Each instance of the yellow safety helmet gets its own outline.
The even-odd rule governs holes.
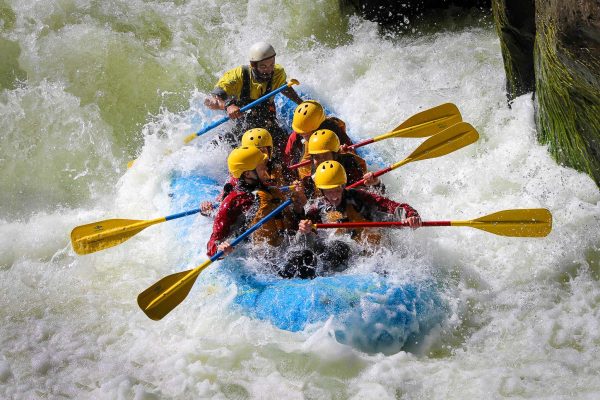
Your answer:
[[[241,140],[241,146],[244,147],[250,146],[261,147],[273,147],[273,142],[271,134],[266,129],[262,128],[254,128],[245,132]]]
[[[302,134],[309,133],[318,129],[320,125],[325,119],[325,112],[322,106],[317,101],[311,100],[303,102],[296,107],[293,116],[292,127],[295,132]]]
[[[244,172],[254,170],[260,164],[268,159],[268,156],[260,151],[256,146],[243,146],[233,150],[228,157],[227,162],[230,173],[236,178],[240,178]]]
[[[340,142],[338,137],[333,131],[326,129],[322,129],[314,132],[310,137],[308,144],[308,151],[310,155],[316,154],[320,154],[328,152],[332,152],[337,153],[340,148]]]
[[[344,168],[338,161],[325,161],[318,166],[313,177],[314,182],[316,187],[320,189],[332,189],[337,188],[347,183],[347,176]]]

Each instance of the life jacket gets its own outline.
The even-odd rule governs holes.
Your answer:
[[[369,221],[358,212],[357,207],[360,208],[353,197],[346,190],[341,209],[340,208],[326,212],[324,220],[329,223],[346,222],[367,222]],[[349,234],[352,239],[364,245],[378,245],[381,240],[381,234],[378,229],[368,228],[357,228],[353,229],[340,229],[336,230],[336,234]]]
[[[269,130],[276,125],[276,109],[273,96],[267,100],[253,107],[245,113],[244,122],[245,126],[244,129],[259,128],[264,128]],[[254,101],[250,96],[251,71],[249,65],[242,65],[242,73],[243,77],[242,88],[238,104],[240,108]],[[272,90],[272,78],[268,83],[265,91],[261,97],[271,92]]]
[[[281,245],[285,236],[285,231],[293,228],[293,216],[288,208],[265,223],[252,234],[252,239],[255,244],[259,244],[266,243],[275,247]],[[277,189],[261,190],[255,192],[257,207],[254,217],[249,226],[253,225],[270,213],[284,201],[285,197],[281,191]]]
[[[267,164],[268,169],[268,173],[273,186],[277,186],[278,187],[288,185],[290,181],[284,174],[283,166],[281,164],[274,162],[271,159]]]

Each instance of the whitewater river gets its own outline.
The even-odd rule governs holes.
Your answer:
[[[499,42],[489,19],[473,14],[456,24],[446,21],[433,33],[416,32],[399,36],[381,34],[374,23],[341,15],[335,0],[289,2],[278,0],[221,2],[210,0],[143,1],[137,0],[0,0],[0,399],[209,399],[485,399],[514,398],[595,399],[600,397],[600,191],[588,176],[556,164],[536,139],[532,95],[522,96],[507,108]],[[74,226],[109,218],[152,219],[178,211],[169,198],[170,171],[199,171],[218,178],[225,174],[226,150],[212,147],[208,136],[182,148],[182,139],[221,115],[204,109],[201,103],[223,71],[245,62],[249,45],[263,39],[272,42],[289,76],[301,81],[299,90],[320,100],[346,122],[355,140],[384,133],[419,111],[446,102],[454,102],[482,136],[476,144],[441,158],[411,163],[383,177],[392,197],[414,205],[425,220],[470,219],[510,208],[548,208],[554,216],[554,231],[546,238],[507,238],[466,227],[428,228],[394,233],[392,248],[381,256],[396,279],[434,276],[449,310],[445,320],[418,342],[394,354],[366,353],[336,342],[328,322],[293,334],[229,308],[232,288],[214,284],[197,287],[180,306],[160,322],[151,321],[137,308],[136,295],[163,276],[201,264],[211,225],[205,217],[188,217],[185,234],[180,223],[165,223],[147,229],[119,247],[85,256],[75,255],[68,236]],[[370,161],[388,164],[404,158],[421,143],[416,139],[391,139],[371,146]],[[365,260],[353,268],[361,272],[376,271],[378,262]],[[139,161],[128,171],[126,163],[137,156]]]

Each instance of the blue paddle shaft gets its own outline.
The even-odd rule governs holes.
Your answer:
[[[195,209],[182,212],[168,216],[165,217],[165,221],[168,221],[195,214],[201,211],[200,208]]]
[[[274,96],[290,86],[286,83],[277,89],[272,91],[256,100],[248,104],[240,109],[240,112],[244,112],[257,105]],[[200,136],[207,132],[224,123],[231,119],[227,116],[219,120],[210,124],[202,129],[196,133],[196,136]]]
[[[279,206],[238,237],[231,243],[231,246],[234,247],[250,235],[259,228],[265,223],[281,212],[288,206],[292,203],[292,200],[287,200]],[[219,251],[209,258],[213,262],[218,259],[224,255],[224,251]]]
[[[168,221],[195,214],[201,211],[201,208],[185,211],[165,217],[165,221]],[[290,191],[293,186],[294,185],[290,186],[283,186],[278,188],[280,190],[283,192],[287,192]],[[219,208],[220,204],[221,203],[213,203],[212,206],[215,209]],[[272,188],[276,188],[278,187],[272,186],[274,187],[269,187]]]

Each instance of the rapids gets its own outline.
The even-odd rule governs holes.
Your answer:
[[[374,23],[341,14],[337,0],[298,1],[260,0],[221,2],[211,0],[0,0],[0,398],[153,399],[165,398],[364,399],[598,398],[600,394],[600,193],[590,177],[556,164],[536,139],[533,96],[523,95],[507,107],[499,42],[488,17],[475,12],[459,20],[440,20],[435,29],[397,35],[381,32]],[[426,220],[470,219],[509,208],[549,208],[554,216],[554,231],[544,239],[507,238],[468,228],[432,228],[394,233],[394,247],[354,267],[354,271],[368,274],[384,262],[398,281],[434,277],[450,310],[445,321],[421,340],[392,355],[366,354],[336,341],[331,322],[290,333],[231,309],[234,285],[200,284],[177,309],[160,322],[151,321],[137,308],[136,294],[164,276],[202,263],[211,222],[203,217],[189,217],[185,236],[181,232],[184,222],[165,223],[147,229],[119,247],[80,257],[70,248],[69,231],[78,225],[109,218],[151,219],[176,212],[169,196],[170,171],[197,172],[219,179],[225,174],[226,150],[210,147],[210,133],[182,148],[181,139],[222,115],[203,108],[202,101],[222,72],[245,61],[248,46],[263,38],[273,43],[289,76],[301,81],[300,90],[317,98],[344,120],[356,140],[384,133],[418,111],[452,101],[482,136],[477,144],[443,157],[412,163],[383,177],[392,197],[412,204]],[[401,160],[421,142],[415,139],[392,139],[370,146],[385,164]],[[137,163],[129,170],[126,162],[137,156]]]

